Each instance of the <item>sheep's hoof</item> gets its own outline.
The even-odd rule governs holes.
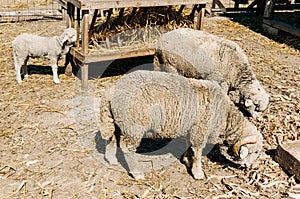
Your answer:
[[[28,78],[28,74],[27,74],[23,76],[25,77],[23,78]]]
[[[140,172],[130,172],[130,175],[137,180],[140,180],[145,179],[144,173]]]
[[[59,84],[61,82],[58,80],[54,80],[55,85],[56,84]]]
[[[118,163],[118,161],[115,155],[114,154],[106,153],[105,156],[105,158],[110,165],[117,165]]]
[[[191,169],[194,178],[197,179],[204,179],[205,177],[205,175],[203,171],[201,166],[199,166],[193,165],[192,170]]]
[[[193,172],[192,170],[193,176],[194,178],[198,180],[199,179],[204,179],[205,177],[205,175],[203,171],[201,170],[197,172]]]

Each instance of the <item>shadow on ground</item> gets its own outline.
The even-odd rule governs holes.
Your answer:
[[[115,76],[124,74],[135,71],[136,70],[153,70],[153,56],[144,56],[140,57],[136,57],[124,59],[119,59],[106,61],[91,63],[89,65],[89,79],[93,79],[107,77]],[[76,75],[80,80],[81,78],[81,72],[80,69]]]
[[[232,21],[240,23],[240,24],[245,26],[254,31],[268,37],[269,38],[280,43],[283,43],[298,50],[300,50],[300,41],[299,37],[295,36],[292,35],[282,31],[279,31],[279,34],[275,36],[265,33],[262,28],[262,23],[263,19],[262,17],[258,17],[255,13],[227,13],[225,16],[230,18]],[[300,15],[300,11],[296,11],[294,12],[287,12],[275,13],[274,18],[283,22],[288,23],[288,24],[296,27],[299,26]]]

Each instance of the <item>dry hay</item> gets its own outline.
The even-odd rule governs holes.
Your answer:
[[[52,76],[43,74],[32,74],[20,85],[16,84],[11,48],[11,41],[21,30],[40,33],[40,29],[46,30],[48,26],[56,30],[59,35],[65,23],[61,22],[60,26],[52,22],[34,22],[22,24],[0,24],[3,31],[0,35],[0,76],[1,80],[0,85],[0,158],[0,198],[92,198],[154,198],[285,198],[300,197],[300,186],[291,175],[287,175],[272,158],[273,151],[281,141],[300,139],[300,108],[298,103],[300,99],[299,89],[300,85],[299,63],[300,51],[285,44],[276,42],[238,23],[227,19],[213,18],[205,20],[205,31],[218,35],[237,42],[245,51],[256,75],[270,94],[270,104],[268,108],[263,114],[261,119],[253,121],[264,136],[264,151],[254,165],[247,169],[239,169],[204,158],[203,167],[207,176],[205,180],[194,181],[188,174],[184,166],[178,161],[168,167],[148,173],[145,180],[134,180],[123,170],[119,170],[114,167],[105,166],[95,159],[87,149],[83,146],[74,117],[71,113],[73,109],[72,101],[78,92],[77,78],[60,75],[61,84],[55,85],[52,81]],[[112,85],[120,76],[115,76],[98,79],[89,80],[90,85],[95,85],[95,96],[101,95],[104,89]],[[88,122],[81,124],[87,134],[96,129],[94,125]],[[30,63],[37,65],[49,65],[41,59]],[[257,21],[252,18],[252,23],[257,25]]]
[[[194,27],[194,23],[190,15],[191,9],[184,9],[183,12],[179,12],[179,6],[171,6],[167,7],[141,8],[133,9],[135,8],[128,8],[124,9],[124,13],[120,15],[120,10],[115,11],[110,17],[99,17],[94,26],[91,41],[94,48],[100,51],[127,49],[137,49],[141,47],[154,47],[157,40],[160,35],[166,32],[180,27],[183,28],[190,28]]]

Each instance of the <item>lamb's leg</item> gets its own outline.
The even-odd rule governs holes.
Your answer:
[[[14,60],[16,75],[17,82],[20,84],[22,83],[21,70],[22,66],[24,63],[26,59],[27,58],[23,58],[16,55],[14,51]]]
[[[21,67],[22,73],[24,76],[24,78],[27,78],[28,77],[28,73],[27,64],[29,57],[27,57],[24,62],[23,66]]]
[[[21,72],[21,65],[19,63],[15,63],[16,78],[18,83],[21,84],[22,83]]]
[[[58,76],[58,72],[57,59],[52,59],[50,60],[53,74],[53,80],[55,84],[60,83]]]

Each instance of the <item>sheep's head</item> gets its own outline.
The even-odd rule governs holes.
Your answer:
[[[73,28],[69,28],[65,29],[65,30],[62,35],[61,35],[63,39],[62,42],[64,45],[65,41],[67,45],[74,45],[74,44],[77,40],[77,33],[75,29]]]
[[[267,107],[269,102],[269,96],[265,90],[260,84],[258,80],[254,80],[251,84],[245,87],[241,93],[242,93],[242,96],[240,100],[240,104],[241,104],[243,109],[250,113],[252,117],[256,117],[258,114],[258,112],[260,112],[264,111]]]
[[[221,153],[229,160],[234,163],[241,166],[245,166],[247,167],[251,165],[258,157],[262,148],[262,140],[263,140],[262,136],[257,130],[255,126],[251,123],[247,121],[242,133],[243,136],[232,145],[228,145],[228,144],[220,146]]]

